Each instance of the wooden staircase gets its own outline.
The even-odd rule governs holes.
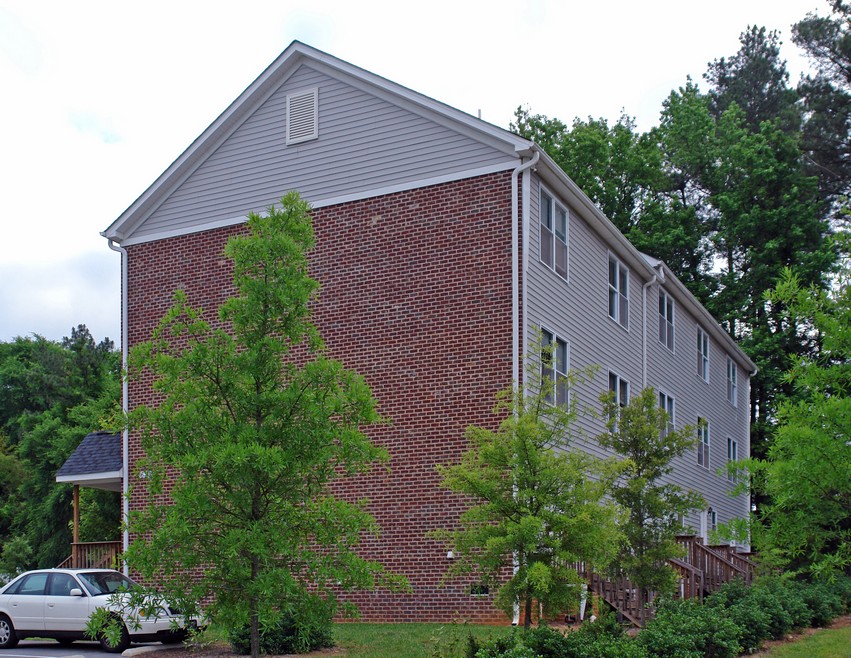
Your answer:
[[[675,598],[687,599],[696,598],[700,599],[717,590],[725,583],[737,578],[743,579],[747,584],[751,583],[755,566],[744,553],[737,552],[734,547],[726,545],[705,545],[700,537],[693,535],[681,535],[676,538],[684,552],[683,557],[669,560],[669,564],[679,576],[679,585],[674,594]],[[622,618],[640,627],[655,613],[654,601],[657,595],[651,592],[646,606],[641,600],[640,591],[626,577],[610,581],[600,574],[583,572],[589,583],[589,589],[611,605]]]

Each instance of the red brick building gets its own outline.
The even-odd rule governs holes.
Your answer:
[[[540,329],[569,347],[570,367],[598,364],[602,373],[575,393],[592,401],[613,380],[637,391],[647,382],[665,389],[684,424],[700,413],[720,435],[737,443],[739,458],[748,454],[747,377],[754,366],[663,265],[639,253],[535,144],[295,41],[105,232],[111,246],[123,253],[125,348],[147,340],[179,287],[186,291],[191,304],[213,312],[232,293],[230,268],[222,253],[227,237],[241,230],[248,211],[261,211],[293,188],[312,204],[316,246],[311,256],[311,273],[322,285],[314,317],[331,355],[367,378],[382,413],[393,422],[369,433],[391,453],[390,468],[348,481],[341,487],[346,496],[368,497],[382,536],[363,545],[368,556],[407,576],[414,590],[408,595],[364,594],[355,596],[365,620],[425,621],[455,619],[502,620],[490,597],[473,592],[470,581],[438,584],[448,565],[447,553],[426,533],[455,523],[462,508],[459,499],[439,488],[435,465],[458,459],[465,448],[464,431],[471,424],[494,426],[494,395],[520,377],[527,344]],[[692,522],[701,527],[747,513],[748,500],[727,498],[729,483],[697,463],[684,464],[678,481],[701,490],[714,507]],[[125,487],[137,478],[138,440],[125,436]],[[707,337],[707,378],[694,377],[696,331]],[[133,381],[124,396],[129,409],[151,398],[149,382]],[[669,300],[670,322],[657,322],[656,298]],[[707,448],[707,460],[720,467],[724,456]],[[615,268],[615,311],[610,304],[612,263]]]

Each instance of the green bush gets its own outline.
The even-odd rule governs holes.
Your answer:
[[[749,597],[743,599],[726,609],[724,613],[728,619],[734,623],[739,629],[738,640],[743,653],[753,653],[761,647],[763,641],[771,637],[771,620],[769,614],[759,607]]]
[[[790,614],[785,610],[777,596],[770,590],[764,587],[754,586],[746,603],[766,613],[769,619],[769,631],[771,639],[782,639],[788,632],[792,630],[793,622]]]
[[[845,607],[840,597],[826,585],[821,583],[809,583],[800,587],[800,597],[812,613],[811,625],[815,627],[826,627],[838,616],[843,614]]]
[[[542,658],[536,654],[534,650],[524,645],[521,640],[521,636],[515,628],[511,634],[495,638],[480,644],[478,649],[475,654],[475,658]]]
[[[688,601],[666,601],[660,605],[656,616],[639,635],[638,642],[647,651],[650,656],[686,658],[735,658],[741,650],[738,640],[740,630],[738,626],[724,616],[723,608],[705,606],[694,600]]]
[[[736,578],[724,584],[715,592],[705,599],[706,604],[713,607],[718,606],[728,608],[744,600],[750,595],[751,589],[742,578]]]
[[[843,605],[843,610],[841,614],[845,614],[851,611],[851,576],[840,575],[828,583],[828,587],[841,601]]]
[[[812,612],[803,601],[800,584],[781,578],[766,578],[760,580],[755,589],[762,588],[767,589],[775,596],[782,607],[789,614],[792,629],[798,629],[810,627],[812,620]]]
[[[277,621],[261,626],[260,633],[260,652],[266,654],[307,653],[314,650],[333,646],[332,627],[332,609],[325,602],[317,598],[306,602],[295,614],[283,613]],[[228,640],[234,652],[240,655],[250,654],[250,627],[246,625],[229,631]]]

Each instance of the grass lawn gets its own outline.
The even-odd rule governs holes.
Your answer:
[[[334,635],[337,644],[347,650],[347,656],[354,657],[389,658],[430,658],[432,648],[436,646],[447,647],[456,642],[463,646],[469,633],[483,639],[510,632],[510,628],[505,626],[490,626],[470,624],[446,624],[424,623],[399,624],[357,623],[335,624]]]
[[[851,658],[851,625],[838,628],[818,630],[814,633],[793,642],[772,647],[767,654],[771,658]]]

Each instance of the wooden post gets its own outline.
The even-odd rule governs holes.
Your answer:
[[[79,535],[79,512],[80,508],[79,485],[74,483],[73,490],[73,519],[72,542],[72,561],[71,568],[80,568],[78,551]]]

